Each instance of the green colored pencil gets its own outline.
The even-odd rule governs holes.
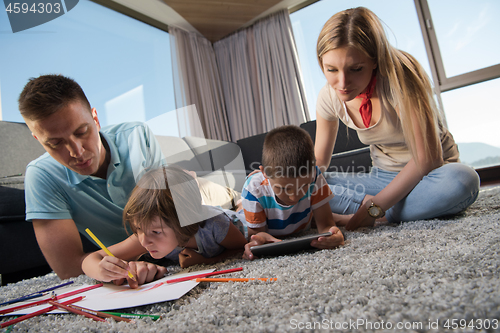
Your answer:
[[[124,313],[110,312],[102,311],[104,313],[110,314],[124,318],[136,319],[139,318],[150,318],[153,320],[157,320],[161,318],[161,316],[159,315],[138,314]]]

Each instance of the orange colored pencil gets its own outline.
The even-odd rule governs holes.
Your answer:
[[[196,282],[248,282],[253,280],[268,281],[275,281],[278,279],[276,278],[198,278],[197,277]]]
[[[226,274],[243,270],[243,267],[238,267],[240,268],[236,268],[218,271],[208,273],[204,273],[190,276],[186,276],[184,277],[171,279],[164,282],[162,283],[167,283],[167,284],[180,282],[192,280],[196,278],[204,278],[210,276],[224,274]]]

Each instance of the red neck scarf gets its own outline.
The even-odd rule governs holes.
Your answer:
[[[366,128],[368,128],[370,124],[372,116],[372,105],[371,100],[372,94],[375,88],[376,81],[376,77],[375,73],[372,77],[371,81],[369,83],[365,92],[358,95],[356,98],[363,98],[361,104],[360,108],[359,110],[364,124]]]

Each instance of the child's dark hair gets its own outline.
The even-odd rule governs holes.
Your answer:
[[[174,230],[177,240],[181,246],[187,242],[198,230],[201,219],[201,195],[196,180],[191,176],[179,168],[170,166],[165,166],[158,169],[150,170],[140,179],[132,192],[123,212],[123,219],[125,227],[129,226],[132,232],[136,233],[138,227],[146,231],[150,226],[151,222],[155,217],[159,217],[166,225]],[[189,224],[185,222],[189,220]]]
[[[79,101],[91,112],[90,104],[82,89],[79,84],[72,79],[61,75],[43,75],[36,78],[31,78],[25,86],[18,99],[19,107],[20,112],[23,118],[35,121],[44,119],[56,112],[61,108],[72,102]]]
[[[262,164],[266,175],[270,178],[274,178],[285,177],[290,178],[305,177],[311,174],[314,168],[315,164],[314,145],[308,132],[297,126],[293,125],[288,125],[276,128],[272,130],[266,135],[263,147],[262,158]]]

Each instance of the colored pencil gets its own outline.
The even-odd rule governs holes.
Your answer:
[[[241,267],[240,268],[236,268],[225,270],[207,273],[200,274],[196,275],[188,276],[180,278],[172,279],[166,281],[163,283],[173,283],[187,281],[192,280],[198,278],[204,278],[210,276],[235,272],[240,271],[244,268]]]
[[[89,313],[93,315],[105,318],[111,318],[117,321],[134,322],[134,321],[125,317],[115,315],[111,313],[97,311],[75,305],[69,305],[69,307],[74,308],[81,311]]]
[[[278,279],[276,278],[198,278],[197,277],[196,282],[248,282],[253,280],[266,281],[275,281]]]
[[[0,306],[3,306],[12,304],[20,302],[27,301],[31,299],[45,296],[49,294],[48,292],[42,292],[44,293],[40,293],[32,294],[24,296],[8,301],[1,303]]]
[[[115,257],[100,240],[87,228],[85,230],[93,239],[106,253],[108,256]],[[130,271],[128,271],[128,275],[132,280],[136,281],[135,277],[133,275]]]
[[[152,320],[156,320],[161,319],[161,316],[159,315],[138,314],[123,313],[111,312],[110,312],[102,312],[105,313],[117,316],[124,318],[135,318],[139,319],[144,318],[151,318]]]
[[[75,295],[76,294],[85,292],[99,287],[103,286],[103,283],[98,283],[100,284],[96,284],[79,289],[72,291],[56,296],[56,300],[57,300]]]
[[[17,323],[25,320],[51,311],[57,309],[54,305],[49,307],[45,308],[29,314],[24,315],[6,322],[0,324],[0,328],[3,328]],[[66,301],[60,304],[68,305],[79,301],[81,301],[84,297],[84,296],[80,296],[70,300]]]
[[[25,304],[20,305],[6,309],[0,310],[0,315],[1,315],[17,311],[18,310],[32,307],[45,304],[46,303],[51,299],[43,299],[45,300],[41,300]]]
[[[73,283],[73,281],[70,281],[65,283],[36,292],[17,298],[6,302],[0,303],[0,306],[11,304],[18,302],[25,301],[33,298],[40,297],[46,295],[48,291],[51,291],[68,285]]]
[[[106,322],[106,320],[102,318],[92,314],[63,304],[55,301],[49,301],[48,303],[52,305],[60,308],[72,313],[79,314],[92,319],[96,321]]]
[[[13,312],[22,309],[36,306],[44,304],[51,300],[50,298],[33,302],[17,306],[2,310],[0,310],[0,315]],[[56,297],[57,300],[68,297],[72,296],[79,293],[85,292],[92,289],[103,286],[103,285],[104,284],[101,283],[75,290],[64,294],[62,294]]]

